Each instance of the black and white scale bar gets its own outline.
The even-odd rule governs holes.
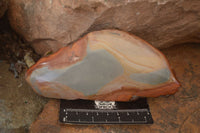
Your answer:
[[[111,109],[98,109],[96,106],[94,101],[82,100],[61,100],[60,111],[60,116],[59,118],[60,122],[64,123],[77,124],[152,124],[153,120],[147,103],[145,97],[134,102],[115,102],[115,108]]]

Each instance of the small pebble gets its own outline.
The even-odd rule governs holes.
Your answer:
[[[22,87],[23,84],[21,82],[18,86],[18,88]]]

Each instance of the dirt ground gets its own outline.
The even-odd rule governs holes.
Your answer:
[[[13,133],[11,132],[18,133],[24,133],[28,132],[29,127],[32,122],[34,121],[41,111],[47,100],[46,98],[38,96],[31,88],[26,82],[24,79],[24,73],[21,74],[19,78],[14,78],[14,74],[9,71],[8,72],[9,66],[9,65],[6,61],[2,60],[0,60],[0,133]]]

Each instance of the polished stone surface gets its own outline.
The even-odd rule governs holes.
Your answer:
[[[148,98],[150,108],[154,121],[154,125],[63,125],[58,122],[59,100],[50,100],[48,104],[45,107],[43,111],[39,116],[37,120],[33,123],[30,129],[30,133],[41,133],[45,132],[60,133],[113,133],[174,133],[199,133],[200,131],[200,97],[200,44],[192,44],[188,45],[182,45],[174,46],[170,48],[161,50],[167,57],[173,70],[176,74],[177,78],[180,82],[182,86],[180,88],[178,92],[173,95],[155,98]]]
[[[129,101],[133,96],[156,97],[162,95],[174,94],[179,86],[178,82],[175,78],[165,57],[161,52],[143,40],[135,36],[119,30],[103,30],[99,31],[91,32],[70,46],[61,49],[56,53],[41,59],[27,71],[26,79],[35,91],[39,94],[46,97],[62,99],[88,99],[93,100],[116,101]]]

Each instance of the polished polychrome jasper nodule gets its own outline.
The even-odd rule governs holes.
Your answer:
[[[66,47],[62,48],[57,52],[47,57],[42,58],[26,72],[26,79],[35,91],[39,94],[46,97],[65,99],[87,99],[94,100],[117,101],[129,101],[133,96],[152,97],[156,97],[162,95],[174,94],[179,86],[180,86],[173,74],[166,59],[162,53],[143,40],[135,36],[122,31],[114,30],[104,30],[92,32],[86,35],[73,44]]]

